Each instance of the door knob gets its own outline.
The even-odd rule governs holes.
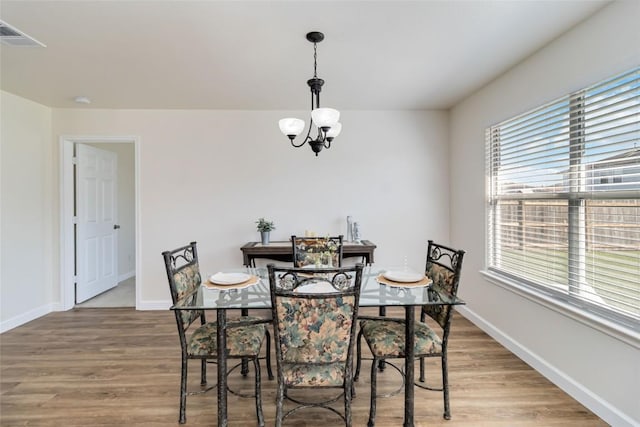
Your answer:
[[[113,229],[120,229],[120,225],[116,224],[114,224]]]

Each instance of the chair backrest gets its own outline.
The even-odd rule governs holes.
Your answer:
[[[456,296],[460,279],[464,250],[458,250],[442,245],[435,243],[431,240],[428,241],[427,257],[425,275],[433,280],[432,288],[447,295]],[[445,334],[448,334],[448,328],[450,321],[452,305],[429,305],[422,308],[423,313],[429,316],[433,319],[445,330]]]
[[[162,253],[170,289],[173,304],[191,294],[195,297],[195,292],[201,283],[201,276],[199,268],[197,249],[196,242],[191,242],[190,244],[170,251],[166,251]],[[176,310],[176,317],[182,340],[184,332],[195,320],[199,318],[204,322],[204,313],[200,310]]]
[[[363,264],[342,268],[307,269],[276,267],[270,263],[268,267],[274,326],[274,332],[279,375],[282,371],[282,364],[304,364],[325,365],[339,363],[345,363],[341,370],[346,377],[351,375],[351,364],[356,330],[358,306],[362,277]]]
[[[293,253],[294,267],[314,266],[317,267],[338,267],[342,266],[343,241],[343,236],[311,237],[300,237],[293,235],[291,238]]]

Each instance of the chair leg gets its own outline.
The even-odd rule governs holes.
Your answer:
[[[241,361],[241,374],[244,378],[245,377],[247,376],[249,371],[248,364],[248,358],[242,358]]]
[[[356,343],[357,354],[356,355],[356,368],[354,376],[354,381],[358,381],[361,367],[361,363],[362,355],[361,356],[362,348],[361,350],[362,345],[361,342],[363,333],[361,328],[357,336]]]
[[[180,398],[179,421],[180,424],[184,424],[186,421],[186,401],[187,393],[186,389],[187,385],[187,373],[188,359],[184,356],[182,357],[181,374],[181,381]]]
[[[347,384],[344,391],[345,416],[345,427],[352,427],[352,421],[351,402],[353,394],[353,384]]]
[[[351,400],[355,399],[356,397],[355,376],[355,372],[354,365],[358,362],[352,358],[352,361],[351,366],[349,370],[349,375],[351,375],[350,387],[351,391]]]
[[[371,366],[371,387],[370,408],[370,412],[369,419],[367,425],[369,427],[375,427],[376,405],[377,381],[377,367],[379,360],[374,356]]]
[[[425,359],[424,357],[420,357],[420,362],[419,367],[420,365],[420,370],[419,381],[424,383],[425,381]],[[420,318],[420,322],[424,323],[426,319],[426,314],[424,310],[425,309],[421,309]]]
[[[253,359],[255,370],[255,392],[256,408],[256,412],[258,420],[258,424],[260,427],[264,427],[265,423],[264,418],[262,407],[261,388],[261,371],[260,366],[259,359],[257,356]]]
[[[285,392],[284,391],[284,386],[280,380],[279,376],[276,395],[276,414],[275,427],[282,427],[283,419],[283,408]]]
[[[451,419],[449,399],[448,369],[447,362],[447,354],[444,348],[441,360],[442,370],[442,384],[444,403],[444,413],[443,415],[444,419],[450,420]]]
[[[203,386],[207,384],[207,370],[206,365],[207,367],[207,363],[206,359],[202,359],[201,362],[201,386]]]
[[[269,380],[273,380],[274,378],[272,371],[271,362],[271,336],[268,330],[266,329],[265,328],[266,340],[266,359],[268,378]]]

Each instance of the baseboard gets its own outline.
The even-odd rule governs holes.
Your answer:
[[[171,300],[157,300],[153,301],[146,300],[148,301],[140,301],[138,305],[136,306],[136,310],[144,311],[151,310],[168,310],[173,305]]]
[[[134,269],[133,271],[119,275],[118,280],[118,282],[121,282],[135,276],[136,273]]]
[[[455,309],[464,317],[470,321],[549,380],[609,424],[618,427],[631,427],[638,426],[637,422],[603,399],[553,366],[505,333],[465,306],[459,306]]]
[[[42,306],[21,314],[12,318],[6,320],[0,323],[0,334],[10,330],[50,313],[54,311],[54,307],[53,304],[47,304]]]

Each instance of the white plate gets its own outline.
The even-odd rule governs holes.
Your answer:
[[[390,270],[383,273],[383,277],[387,279],[392,281],[405,283],[418,282],[424,278],[424,274],[408,271]]]
[[[316,282],[305,285],[296,288],[294,292],[301,293],[308,293],[312,294],[321,293],[334,293],[338,291],[328,282]]]
[[[250,275],[243,273],[226,273],[218,272],[210,277],[209,280],[212,283],[219,285],[232,285],[241,283],[246,281],[250,279]]]

